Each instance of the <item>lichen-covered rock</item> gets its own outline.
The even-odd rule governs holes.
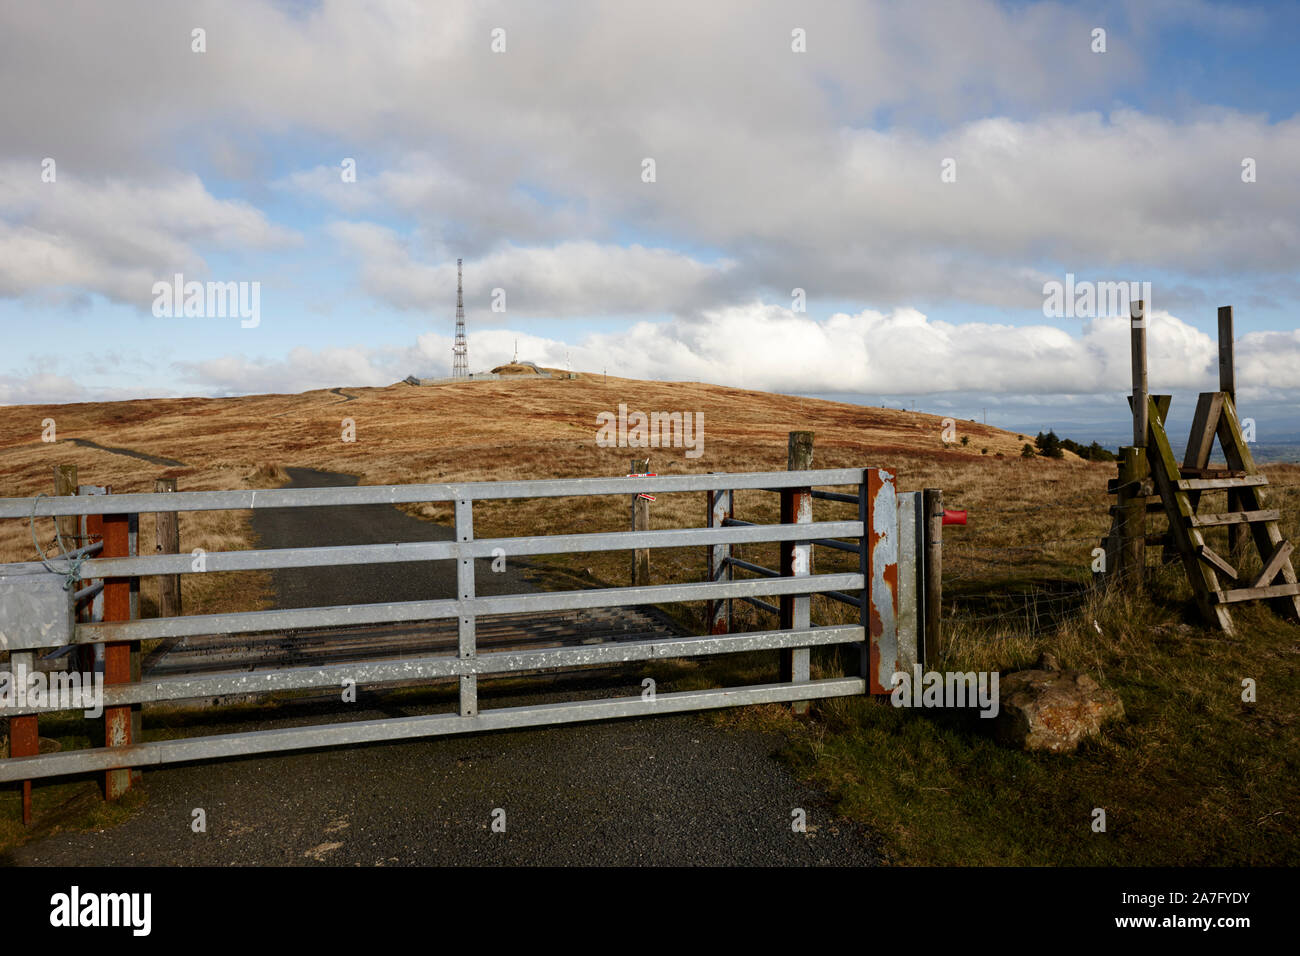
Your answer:
[[[1122,718],[1124,713],[1122,702],[1114,692],[1100,687],[1094,679],[1081,671],[1039,668],[1004,675],[999,683],[1000,707],[995,733],[1001,742],[1026,749],[1062,753],[1074,752],[1081,740],[1096,735],[1103,721]]]

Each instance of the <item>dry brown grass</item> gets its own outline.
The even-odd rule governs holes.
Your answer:
[[[581,374],[578,379],[522,379],[425,387],[403,385],[220,399],[170,399],[90,404],[0,407],[0,496],[24,496],[50,491],[54,464],[77,463],[83,483],[109,484],[118,492],[152,490],[154,477],[173,476],[183,491],[277,486],[286,480],[285,465],[357,474],[363,484],[624,475],[636,450],[596,446],[596,415],[625,403],[631,409],[704,413],[704,455],[692,460],[680,449],[647,449],[657,473],[777,470],[785,467],[787,433],[800,428],[816,432],[815,467],[887,466],[897,474],[899,491],[942,487],[948,504],[970,510],[970,526],[950,529],[944,579],[953,594],[964,594],[992,570],[1030,586],[1037,578],[1086,580],[1091,551],[1107,528],[1105,484],[1114,467],[1067,455],[1061,460],[1019,458],[1023,437],[973,422],[957,422],[958,436],[970,435],[970,444],[943,445],[941,416],[776,395],[697,383],[650,382]],[[627,498],[487,502],[475,507],[476,534],[487,536],[625,529],[629,526]],[[621,552],[533,560],[532,567],[551,587],[626,583],[630,558]],[[247,513],[189,513],[181,516],[182,547],[227,550],[254,546]],[[187,576],[186,608],[190,613],[266,605],[266,576],[253,589],[227,587],[232,578]],[[698,526],[704,513],[701,494],[660,495],[652,506],[652,528]],[[654,552],[654,578],[665,583],[700,579],[700,550]],[[35,559],[26,521],[0,522],[0,561]],[[745,491],[737,496],[737,514],[750,520],[777,520],[775,495]],[[1281,491],[1287,516],[1295,515],[1300,466],[1277,466],[1267,470]],[[114,453],[73,445],[72,437],[182,461],[183,467],[167,468]],[[429,520],[451,522],[449,503],[406,505],[406,510]],[[739,549],[739,556],[773,567],[775,545]],[[849,567],[849,556],[827,551],[819,555],[819,568]],[[59,443],[41,443],[41,421],[55,418]],[[852,516],[852,507],[818,504],[818,517]],[[141,542],[153,542],[152,515],[141,516]],[[843,610],[818,598],[820,618],[832,619]],[[342,442],[344,418],[355,421],[356,442]],[[42,545],[52,546],[52,522],[38,525]]]
[[[283,466],[301,466],[357,474],[363,484],[622,475],[636,450],[597,447],[596,416],[625,402],[630,409],[703,412],[704,454],[689,460],[680,449],[649,449],[652,468],[660,473],[784,469],[789,430],[815,430],[817,467],[891,465],[899,471],[902,487],[919,487],[967,473],[973,486],[993,467],[1000,480],[1028,472],[1065,475],[1096,468],[1078,460],[1020,462],[1018,436],[979,424],[958,422],[959,433],[972,436],[969,447],[943,445],[940,416],[796,398],[695,383],[650,382],[586,375],[574,380],[524,379],[424,387],[401,385],[221,399],[167,399],[89,404],[0,407],[0,497],[27,496],[50,491],[55,464],[78,464],[81,482],[111,485],[115,492],[151,491],[155,477],[175,476],[182,491],[276,486],[285,480]],[[625,528],[628,502],[612,498],[579,502],[523,502],[475,509],[479,535]],[[182,547],[221,550],[253,546],[247,515],[192,513],[181,516]],[[699,495],[661,496],[654,506],[653,526],[670,527],[698,523],[702,508]],[[26,522],[0,522],[0,561],[35,559]],[[248,592],[216,587],[217,578],[186,581],[187,612],[225,609],[222,592]],[[171,468],[69,442],[73,437],[184,462]],[[626,563],[621,556],[590,555],[593,580],[616,581]],[[698,568],[698,557],[662,556],[666,581]],[[411,512],[436,521],[450,521],[448,504],[409,506]],[[58,443],[39,440],[44,418],[55,419]],[[344,418],[355,421],[356,443],[342,442]],[[152,517],[141,518],[141,542],[153,542]],[[52,544],[52,523],[38,527],[43,547]]]

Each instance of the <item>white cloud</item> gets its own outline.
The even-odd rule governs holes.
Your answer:
[[[412,219],[432,261],[483,256],[506,240],[524,248],[633,234],[657,237],[647,246],[706,248],[735,260],[729,300],[801,286],[815,296],[900,304],[926,298],[1030,306],[1036,291],[1024,263],[1045,255],[1070,269],[1289,272],[1300,250],[1300,124],[1207,109],[1178,122],[1120,109],[1108,115],[1069,110],[1142,77],[1135,43],[1116,36],[1104,58],[1088,50],[1096,12],[1052,3],[1008,6],[988,1],[896,5],[811,4],[794,12],[741,0],[711,5],[708,17],[685,0],[638,6],[367,3],[324,2],[304,9],[242,0],[175,10],[142,3],[80,9],[77,29],[67,29],[59,4],[5,8],[3,29],[12,39],[0,69],[0,89],[25,89],[24,97],[0,97],[6,152],[32,160],[51,153],[75,168],[102,168],[116,158],[152,179],[172,154],[164,144],[211,144],[223,170],[246,169],[259,189],[267,162],[237,155],[257,151],[256,132],[324,139],[358,160],[358,183],[338,181],[338,154],[276,180],[300,195],[327,198],[348,214]],[[1207,30],[1246,30],[1259,16],[1226,16],[1201,3],[1134,15],[1143,30],[1186,14]],[[52,35],[61,37],[60,54],[82,64],[75,76],[43,69]],[[488,51],[488,30],[504,23],[512,40],[505,55]],[[809,32],[809,54],[789,51],[791,17]],[[189,52],[189,29],[207,23],[209,52]],[[1258,158],[1259,182],[1240,183],[1241,155]],[[958,182],[940,183],[939,164],[946,156],[958,160]],[[642,157],[657,158],[658,183],[639,181]],[[81,75],[112,76],[112,82],[86,86]],[[883,130],[869,118],[885,109],[892,120]],[[697,297],[695,310],[719,303]],[[172,93],[159,103],[159,81]]]
[[[490,308],[494,288],[504,289],[506,315],[568,317],[672,312],[721,295],[735,262],[703,263],[676,251],[633,245],[626,247],[577,240],[545,247],[525,247],[508,244],[467,263],[464,280],[467,310]],[[432,265],[416,261],[409,245],[397,232],[373,222],[338,222],[326,231],[356,257],[362,284],[370,294],[394,307],[424,311],[433,303],[445,302],[456,281],[454,261]]]
[[[114,301],[139,305],[152,301],[151,284],[178,271],[201,277],[208,272],[200,249],[267,250],[294,243],[294,233],[270,223],[262,212],[241,201],[215,199],[195,175],[169,175],[149,185],[111,180],[90,183],[60,169],[53,183],[42,182],[40,165],[11,162],[0,166],[0,296],[18,296],[64,290],[70,294],[94,292]]]
[[[0,374],[0,405],[47,404],[64,404],[78,402],[102,402],[138,399],[144,397],[170,397],[178,394],[174,389],[150,385],[112,386],[89,384],[83,378],[48,369],[19,374]],[[33,441],[39,433],[38,423],[33,423]]]
[[[351,386],[383,386],[391,384],[410,373],[397,371],[411,364],[408,357],[415,352],[389,351],[361,348],[331,348],[316,350],[297,346],[284,359],[257,359],[239,355],[230,355],[193,362],[181,361],[174,364],[184,381],[198,385],[210,394],[219,395],[262,393],[293,393],[326,387]]]
[[[693,321],[637,322],[624,332],[588,334],[572,342],[501,328],[474,331],[468,335],[472,368],[485,369],[511,359],[517,341],[520,357],[546,366],[612,374],[629,378],[698,381],[780,392],[867,394],[982,393],[992,395],[1118,395],[1130,388],[1129,322],[1121,317],[1092,320],[1078,328],[935,322],[913,309],[834,315],[821,321],[777,306],[754,304],[706,312]],[[342,385],[386,385],[411,374],[434,376],[449,374],[451,337],[429,332],[407,349],[294,349],[285,361],[253,360],[232,356],[183,365],[190,380],[222,392],[291,391]],[[1215,388],[1217,348],[1211,337],[1166,312],[1156,311],[1150,316],[1149,365],[1153,392]],[[1287,393],[1300,389],[1300,334],[1296,333],[1250,333],[1237,341],[1238,375],[1255,389]]]
[[[690,322],[639,323],[627,334],[596,334],[571,347],[574,367],[591,369],[606,364],[619,375],[640,378],[701,380],[764,390],[871,394],[888,393],[909,394],[976,391],[998,394],[1055,393],[1113,393],[1129,387],[1128,320],[1119,318],[1093,320],[1073,334],[1062,327],[933,322],[913,308],[834,315],[821,321],[776,306],[757,304],[709,311]],[[1209,368],[1217,353],[1209,337],[1167,313],[1155,311],[1151,318],[1149,366],[1152,380],[1164,388],[1189,388],[1208,383]],[[562,343],[547,343],[545,355],[553,363]]]
[[[1178,314],[1211,283],[1251,277],[1253,291],[1271,300],[1300,298],[1300,116],[1281,120],[1189,104],[1162,118],[1120,106],[1096,112],[1143,81],[1142,48],[1172,23],[1237,36],[1260,28],[1261,14],[1203,2],[1087,6],[974,2],[773,5],[742,0],[666,0],[652,5],[365,2],[289,3],[201,0],[185,8],[128,0],[110,5],[4,4],[0,17],[0,295],[84,304],[90,292],[133,305],[148,303],[152,282],[177,270],[203,276],[213,251],[264,255],[298,239],[250,201],[220,198],[186,165],[205,163],[256,201],[299,203],[308,220],[323,207],[346,218],[326,231],[353,259],[361,288],[384,305],[421,312],[447,304],[457,255],[466,257],[467,309],[484,317],[492,288],[507,290],[506,326],[519,317],[676,316],[565,342],[529,338],[536,360],[638,376],[697,379],[792,390],[1102,394],[1127,385],[1127,342],[1122,320],[1078,325],[949,324],[930,320],[909,305],[953,301],[1038,312],[1045,279],[1154,280],[1154,302]],[[409,350],[299,349],[281,358],[187,354],[179,370],[199,389],[252,391],[379,383],[446,366],[447,344],[428,338]],[[1167,312],[1155,314],[1151,375],[1169,387],[1212,387],[1210,339]],[[1238,339],[1239,378],[1259,389],[1294,389],[1295,334],[1252,333]],[[882,309],[815,319],[761,302],[781,302],[798,286],[814,301],[871,303]],[[42,394],[63,384],[43,373],[2,380],[0,396]],[[508,353],[511,330],[478,331],[470,336],[475,355]],[[1114,29],[1104,58],[1089,52],[1090,31],[1101,15]],[[358,182],[341,183],[337,164],[347,155],[358,160]],[[39,183],[39,160],[59,160],[58,185]],[[807,29],[809,53],[789,52],[791,26]],[[488,30],[507,28],[509,52],[490,53]],[[208,29],[208,53],[189,52],[193,25]],[[290,271],[310,291],[315,263],[298,261]],[[1242,156],[1258,161],[1258,182],[1240,181]],[[644,156],[657,159],[658,182],[640,182]],[[957,182],[940,182],[940,160],[956,159]]]

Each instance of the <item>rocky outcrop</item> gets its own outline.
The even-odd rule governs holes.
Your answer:
[[[1103,722],[1122,718],[1124,713],[1122,702],[1114,692],[1103,688],[1090,676],[1078,670],[1062,670],[1051,655],[1044,655],[1033,669],[1015,672],[1002,676],[999,686],[1000,708],[996,723],[996,735],[1001,742],[1026,749],[1059,753],[1073,752],[1082,740],[1097,735]]]

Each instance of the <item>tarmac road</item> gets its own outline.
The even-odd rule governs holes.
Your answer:
[[[700,715],[678,715],[297,753],[146,770],[147,804],[127,822],[105,831],[55,834],[29,842],[0,862],[24,865],[648,865],[874,865],[880,862],[872,834],[831,814],[823,795],[798,783],[772,755],[782,742],[774,735],[716,726]],[[440,530],[387,506],[327,509],[302,508],[260,512],[255,527],[265,547],[427,539]],[[394,601],[430,597],[430,576],[396,565],[275,573],[282,606],[334,603]],[[341,713],[338,705],[291,708],[266,726],[424,713],[427,709],[393,707],[362,694],[361,702]],[[353,484],[351,477],[290,469],[295,484]],[[519,578],[483,574],[477,581],[503,591],[527,586]],[[609,686],[565,686],[570,695],[609,696]],[[807,833],[794,832],[790,823],[796,808],[806,813]],[[194,810],[203,809],[207,832],[193,832]],[[486,707],[509,702],[484,697]],[[205,727],[203,733],[235,728]]]

